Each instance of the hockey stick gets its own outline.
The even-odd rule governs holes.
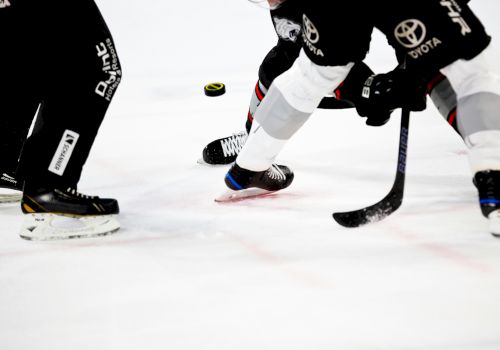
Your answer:
[[[333,217],[338,224],[347,227],[357,227],[365,224],[379,221],[390,215],[399,208],[402,203],[405,183],[405,170],[406,166],[409,119],[410,114],[409,110],[403,109],[401,115],[401,120],[397,170],[393,186],[387,195],[380,201],[370,206],[357,210],[346,212],[341,212],[333,213]]]

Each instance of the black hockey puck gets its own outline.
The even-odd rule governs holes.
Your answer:
[[[222,95],[226,92],[225,85],[222,83],[212,83],[205,85],[204,90],[205,95],[208,96],[213,97]]]

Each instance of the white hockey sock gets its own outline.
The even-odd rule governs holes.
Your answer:
[[[489,170],[500,170],[500,130],[487,130],[474,133],[465,138],[465,142],[469,149],[469,160],[471,169],[474,174],[480,171]]]
[[[236,162],[240,167],[254,171],[263,171],[268,169],[274,162],[276,157],[280,152],[287,141],[278,139],[271,136],[266,132],[256,120],[254,120],[250,133],[244,146],[237,157]]]

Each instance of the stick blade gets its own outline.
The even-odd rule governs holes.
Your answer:
[[[380,221],[393,213],[401,206],[404,194],[405,180],[405,174],[407,154],[408,131],[409,125],[410,111],[406,109],[402,109],[401,120],[396,176],[392,187],[388,194],[380,201],[370,206],[357,210],[345,212],[337,212],[332,214],[335,221],[345,227],[358,227],[366,224]]]
[[[358,227],[363,225],[380,221],[395,212],[402,204],[402,192],[390,192],[384,199],[371,206],[356,210],[345,212],[337,212],[332,214],[334,220],[342,226],[351,228]]]

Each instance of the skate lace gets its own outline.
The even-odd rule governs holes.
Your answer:
[[[274,180],[278,180],[282,181],[286,180],[286,176],[283,172],[279,167],[278,165],[274,164],[267,170],[266,175],[268,176],[272,179]]]
[[[246,132],[239,132],[241,133],[233,134],[233,135],[221,140],[220,143],[223,151],[224,157],[228,157],[230,156],[237,155],[243,146],[246,140],[247,136]]]
[[[70,187],[65,191],[67,192],[74,196],[79,197],[77,198],[88,199],[92,199],[96,198],[96,196],[92,196],[80,193],[74,188]]]

